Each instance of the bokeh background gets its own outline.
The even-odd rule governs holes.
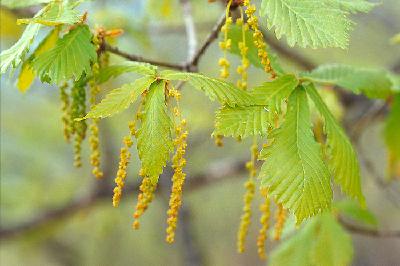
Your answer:
[[[213,115],[218,106],[211,102],[201,93],[188,86],[184,86],[182,104],[184,115],[189,122],[190,131],[187,158],[188,187],[184,192],[184,204],[176,242],[172,245],[165,243],[166,214],[169,188],[170,169],[161,178],[160,192],[143,218],[139,232],[131,229],[132,215],[136,201],[137,189],[124,194],[121,206],[117,209],[112,207],[112,183],[118,162],[122,137],[128,132],[127,123],[133,115],[133,108],[119,115],[100,122],[105,179],[98,181],[92,176],[89,161],[85,159],[83,167],[78,170],[72,166],[72,147],[63,140],[59,94],[58,89],[37,81],[27,93],[21,95],[14,84],[18,73],[1,76],[1,228],[0,265],[8,265],[261,265],[266,265],[257,256],[255,243],[258,229],[258,198],[254,205],[254,214],[246,253],[236,254],[236,234],[242,207],[243,184],[247,176],[243,169],[231,167],[249,157],[249,142],[226,139],[223,149],[216,147],[210,135],[213,129]],[[179,0],[143,0],[105,1],[86,1],[79,9],[88,10],[89,24],[111,28],[122,28],[126,32],[118,40],[118,46],[124,51],[163,61],[180,63],[186,59],[186,37]],[[390,43],[390,38],[400,31],[400,0],[384,0],[371,13],[354,16],[356,23],[348,50],[332,49],[317,50],[289,48],[314,64],[335,62],[392,69],[400,60],[400,48]],[[382,137],[382,118],[368,122],[357,137],[357,151],[362,154],[363,189],[369,208],[376,215],[381,230],[400,229],[400,188],[398,182],[387,183],[385,178],[386,152]],[[354,234],[353,238],[355,249],[354,265],[400,265],[400,239],[372,237]],[[209,3],[205,0],[192,0],[191,4],[199,44],[204,40],[223,10],[221,3]],[[38,9],[12,10],[1,7],[1,50],[10,47],[19,37],[23,28],[15,24],[15,20]],[[348,131],[373,102],[355,96],[352,102],[346,104],[343,118]],[[217,58],[221,55],[216,41],[201,59],[199,71],[212,76],[218,76]],[[129,168],[128,182],[132,186],[139,181],[137,174],[139,163],[135,150]],[[102,87],[105,93],[123,83],[137,78],[132,73],[109,82]],[[251,68],[250,83],[254,85],[264,81],[266,77],[261,71]],[[302,66],[281,55],[282,64],[294,70],[301,70]],[[268,254],[280,243],[267,242]],[[279,46],[287,48],[284,40],[276,41]],[[88,146],[85,142],[84,158],[88,158]],[[111,62],[119,62],[121,58],[112,55]],[[231,62],[239,62],[232,55]]]

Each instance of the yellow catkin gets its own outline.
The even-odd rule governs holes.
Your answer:
[[[91,134],[89,138],[89,142],[91,151],[90,158],[90,162],[93,168],[91,173],[97,178],[103,177],[103,173],[100,169],[100,157],[99,138],[98,119],[92,119],[92,122],[89,128]],[[90,103],[92,107],[96,104],[96,97],[100,90],[100,86],[96,83],[95,78],[92,78],[89,83],[90,89]],[[94,77],[99,73],[100,67],[98,63],[95,63],[92,68]]]
[[[63,125],[63,129],[64,137],[67,142],[69,142],[71,138],[71,124],[70,117],[71,119],[70,108],[70,101],[69,96],[67,92],[68,87],[68,83],[64,83],[64,84],[60,86],[60,98],[62,106],[61,108],[62,112],[62,116],[61,118]]]
[[[71,118],[70,120],[72,129],[70,130],[74,135],[74,167],[82,167],[81,154],[81,149],[82,143],[86,136],[87,125],[85,120],[79,121],[75,121],[75,118],[83,117],[86,113],[86,91],[85,87],[79,84],[75,84],[72,89],[71,92],[72,103],[71,104]]]
[[[241,63],[242,64],[237,67],[237,73],[242,76],[240,77],[242,78],[237,81],[237,86],[242,89],[246,89],[247,87],[247,70],[250,64],[248,58],[247,59],[248,48],[246,44],[246,32],[247,32],[249,28],[248,24],[244,21],[244,16],[242,7],[240,7],[240,18],[236,20],[236,25],[241,26],[242,32],[242,40],[238,44],[241,56]]]
[[[250,28],[252,29],[253,33],[253,37],[254,43],[258,50],[258,56],[260,59],[265,71],[271,75],[271,78],[275,78],[276,74],[274,70],[272,69],[270,60],[269,60],[267,51],[266,50],[267,45],[266,45],[263,34],[262,33],[259,29],[258,24],[258,19],[254,14],[256,10],[256,6],[255,5],[250,3],[250,0],[244,0],[242,5],[246,7],[246,8],[245,12],[248,18],[247,22]]]
[[[245,245],[246,239],[251,221],[251,215],[252,217],[251,208],[251,204],[253,200],[255,193],[255,183],[254,179],[256,175],[256,171],[255,164],[257,160],[258,154],[257,142],[255,141],[251,148],[251,160],[246,163],[246,167],[249,173],[249,178],[245,184],[246,192],[243,198],[244,205],[238,232],[237,235],[237,249],[239,253],[243,253],[245,249]]]
[[[260,258],[261,259],[266,260],[265,245],[267,237],[267,232],[269,228],[270,212],[270,200],[268,194],[268,190],[263,188],[260,192],[265,201],[260,205],[261,216],[260,221],[261,227],[258,234],[257,241],[257,251]]]
[[[123,142],[124,146],[121,148],[120,153],[120,158],[119,165],[116,177],[114,181],[115,181],[116,186],[113,191],[114,192],[113,199],[113,205],[114,207],[118,207],[122,195],[122,191],[125,184],[125,180],[127,175],[127,166],[128,166],[131,155],[129,149],[133,144],[133,143],[130,136],[125,136],[123,140]]]
[[[168,216],[167,221],[168,226],[166,230],[167,235],[165,240],[169,243],[173,243],[175,236],[175,230],[177,225],[179,209],[182,203],[182,190],[186,175],[183,171],[183,167],[186,165],[186,161],[184,158],[185,150],[186,152],[188,131],[185,130],[186,124],[186,120],[182,119],[179,125],[175,129],[176,133],[176,137],[174,141],[174,144],[176,148],[176,152],[172,160],[173,163],[172,166],[174,170],[174,174],[172,178],[172,188],[169,203],[169,209],[167,213]]]
[[[231,41],[228,37],[229,28],[232,23],[232,17],[230,17],[230,8],[233,0],[229,0],[226,7],[225,16],[225,24],[221,27],[221,31],[224,35],[224,40],[218,43],[220,48],[223,52],[223,56],[219,59],[218,63],[221,68],[220,73],[220,77],[225,79],[229,77],[229,68],[230,64],[227,58],[227,51],[229,51],[231,47]]]
[[[154,192],[156,188],[156,184],[153,184],[153,183],[149,177],[146,177],[145,172],[144,174],[142,169],[139,174],[139,175],[144,176],[142,182],[140,186],[140,192],[138,196],[138,199],[134,214],[133,215],[134,221],[132,225],[133,229],[139,229],[140,225],[139,219],[147,209],[149,205],[152,201],[154,196]]]
[[[275,223],[274,240],[280,240],[281,236],[285,221],[286,221],[286,215],[287,215],[286,211],[283,207],[283,205],[279,203],[278,205],[277,203],[277,208],[275,216]]]

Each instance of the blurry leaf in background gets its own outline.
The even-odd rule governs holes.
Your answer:
[[[165,81],[155,81],[150,87],[144,103],[143,109],[144,113],[140,128],[137,133],[137,147],[139,156],[141,161],[142,169],[146,176],[150,177],[153,184],[156,184],[159,176],[162,172],[165,165],[169,158],[169,156],[173,149],[172,131],[173,127],[173,123],[168,113],[168,110],[165,101],[164,88],[165,90]]]
[[[391,43],[394,44],[400,44],[400,33],[397,34],[391,38]]]
[[[367,209],[362,208],[361,209],[359,204],[352,200],[340,200],[342,201],[337,201],[333,203],[333,208],[337,209],[338,213],[343,216],[349,218],[353,220],[370,226],[377,227],[378,223],[377,219],[374,214]]]
[[[322,65],[310,72],[301,74],[304,78],[308,78],[315,82],[337,85],[352,92],[357,94],[362,93],[371,98],[386,98],[391,95],[392,95],[395,90],[393,83],[388,72],[384,70],[367,68],[358,68],[353,66],[338,64],[328,64],[326,65]]]
[[[28,6],[38,5],[44,3],[48,3],[52,1],[50,0],[2,0],[1,3],[1,5],[5,6],[12,9],[17,8],[30,7]]]
[[[16,39],[20,36],[21,32],[21,27],[17,26],[16,22],[17,18],[15,14],[6,8],[0,7],[0,35],[1,39],[5,38],[9,38]]]
[[[342,190],[348,195],[354,198],[357,198],[361,205],[365,205],[365,200],[361,190],[361,180],[359,163],[355,152],[350,140],[343,129],[338,123],[316,90],[313,84],[306,86],[306,90],[324,120],[324,128],[327,135],[327,139],[326,144],[328,148],[328,162],[330,170],[333,173],[334,181],[340,185]]]
[[[385,122],[384,134],[385,142],[389,151],[389,166],[388,168],[390,176],[396,175],[400,178],[400,117],[400,92],[394,96],[394,97],[390,112]]]
[[[45,11],[41,14],[33,18],[25,19],[18,19],[17,22],[19,24],[38,23],[48,26],[55,26],[65,24],[69,24],[71,25],[77,23],[80,19],[78,12],[74,10],[75,3],[65,3],[62,1],[56,1],[50,3],[45,7]]]
[[[50,32],[42,41],[30,57],[23,64],[18,78],[17,85],[19,91],[23,93],[27,91],[31,85],[36,75],[36,74],[32,66],[32,61],[41,54],[50,49],[54,47],[58,39],[60,28],[56,28]]]
[[[348,11],[352,13],[362,12],[366,13],[372,10],[374,7],[378,5],[378,3],[372,3],[367,1],[369,0],[332,0],[335,2],[344,10]]]
[[[122,74],[132,72],[139,74],[146,75],[155,76],[156,74],[157,67],[147,63],[135,62],[127,61],[122,63],[101,68],[99,73],[96,77],[96,81],[100,84],[105,82],[112,78],[114,78]]]
[[[148,89],[155,79],[154,77],[150,77],[146,76],[138,79],[133,82],[126,84],[119,88],[113,90],[109,93],[106,96],[101,102],[93,107],[85,117],[86,118],[103,118],[112,116],[124,110],[130,106],[144,91]]]
[[[278,202],[283,204],[284,207],[294,212],[298,223],[309,217],[313,216],[320,212],[329,208],[332,200],[332,191],[330,183],[330,174],[328,168],[323,160],[320,145],[315,141],[311,126],[310,116],[308,102],[306,93],[303,87],[298,87],[289,98],[286,117],[284,122],[279,128],[272,132],[273,141],[271,146],[261,151],[260,155],[260,159],[265,160],[262,166],[259,176],[262,187],[268,187],[271,194],[276,197]]]
[[[36,24],[29,24],[25,29],[22,35],[18,41],[14,45],[8,49],[1,52],[0,57],[0,74],[4,74],[9,67],[15,68],[19,66],[27,52],[28,52],[31,44],[34,38],[37,34],[41,26],[42,25]]]
[[[264,69],[264,67],[261,63],[261,61],[258,55],[258,49],[255,45],[253,35],[251,31],[246,31],[245,35],[246,43],[246,47],[248,47],[247,56],[251,64],[260,69]],[[229,52],[241,57],[239,46],[239,42],[242,42],[242,30],[240,26],[234,24],[229,27],[228,38],[231,39],[231,49],[228,50]],[[269,57],[271,64],[272,68],[276,71],[278,75],[284,74],[284,72],[278,61],[276,54],[275,54],[268,50]]]
[[[54,48],[51,49],[38,56],[33,62],[33,67],[37,72],[41,80],[48,80],[50,77],[51,83],[58,84],[68,79],[73,78],[77,81],[84,73],[89,74],[91,71],[91,62],[96,60],[97,56],[95,48],[91,41],[92,41],[92,35],[87,25],[80,25],[66,34],[62,38],[58,40]]]
[[[281,243],[272,253],[270,259],[270,266],[276,266],[345,266],[351,263],[353,255],[353,249],[350,235],[345,231],[332,214],[328,213],[323,213],[314,218],[310,221],[292,237]]]

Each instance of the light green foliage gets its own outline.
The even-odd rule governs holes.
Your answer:
[[[264,82],[261,86],[253,88],[250,92],[254,99],[254,100],[257,105],[261,105],[268,106],[270,112],[274,114],[281,112],[281,106],[283,101],[286,100],[299,83],[297,79],[294,75],[289,74],[280,77],[270,82]]]
[[[135,102],[138,97],[153,83],[154,79],[153,77],[143,77],[138,79],[131,83],[125,84],[122,87],[112,90],[99,104],[95,105],[85,117],[86,118],[102,118],[112,116],[128,108],[131,104]]]
[[[336,220],[332,214],[328,213],[323,213],[310,221],[298,232],[291,238],[286,240],[274,250],[271,256],[269,265],[274,266],[279,266],[283,265],[288,266],[343,266],[350,265],[353,255],[353,250],[351,238]]]
[[[144,75],[155,76],[156,74],[157,67],[147,63],[127,61],[120,64],[108,66],[104,68],[100,69],[100,72],[96,78],[98,83],[99,84],[103,83],[107,81],[112,78],[114,78],[125,73],[129,73],[131,72],[140,74]]]
[[[0,57],[0,73],[3,74],[6,72],[9,67],[16,68],[24,59],[24,57],[29,50],[29,48],[34,38],[37,34],[41,26],[42,25],[36,24],[29,24],[25,29],[21,37],[13,46],[6,50],[1,52]]]
[[[37,23],[42,24],[48,26],[55,26],[65,24],[69,24],[71,25],[79,22],[80,18],[77,11],[74,10],[75,4],[73,3],[65,3],[62,1],[50,2],[44,9],[44,12],[38,16],[31,19],[20,19],[16,22],[21,23]]]
[[[328,147],[328,151],[329,155],[328,162],[331,171],[334,177],[335,182],[339,184],[344,192],[353,198],[357,198],[360,204],[364,205],[365,201],[361,191],[361,181],[359,164],[354,150],[349,139],[343,129],[337,122],[321,98],[313,85],[310,85],[306,87],[307,92],[318,110],[324,119],[325,129],[327,136],[326,144]]]
[[[347,18],[348,12],[341,8],[342,6],[331,0],[309,0],[305,1],[293,0],[263,0],[261,6],[261,16],[267,16],[267,22],[270,29],[275,27],[275,32],[278,39],[285,35],[290,46],[297,44],[302,47],[310,47],[314,48],[323,47],[335,47],[346,48],[348,45],[349,32],[352,26],[352,22]]]
[[[1,3],[1,5],[5,6],[11,9],[18,8],[22,8],[40,4],[44,3],[48,3],[52,0],[2,0]]]
[[[323,65],[308,73],[303,73],[302,76],[318,83],[331,84],[340,86],[345,89],[347,89],[354,93],[362,93],[371,98],[386,98],[393,93],[395,89],[389,72],[388,74],[385,70],[376,69],[362,68],[339,64],[331,64],[327,65]]]
[[[148,93],[145,99],[144,106],[144,114],[142,120],[141,126],[137,134],[137,147],[139,156],[141,161],[142,169],[146,175],[150,177],[153,183],[156,184],[159,176],[162,172],[165,165],[173,148],[172,132],[173,124],[168,112],[168,111],[165,101],[165,96],[164,92],[165,88],[165,81],[156,81],[151,85]]]
[[[370,11],[376,6],[379,4],[375,3],[372,3],[365,0],[332,0],[335,2],[339,5],[339,7],[343,9],[352,13],[362,12],[366,13]]]
[[[176,80],[187,81],[194,87],[202,91],[212,100],[217,99],[221,104],[225,104],[232,107],[235,106],[249,106],[253,104],[253,99],[247,92],[236,87],[232,84],[219,79],[212,78],[196,73],[187,73],[172,71],[164,71],[160,73],[160,77],[167,80]]]
[[[231,137],[239,138],[237,137],[243,138],[256,135],[265,136],[270,126],[270,121],[268,112],[264,106],[236,107],[232,107],[226,106],[217,111],[216,116],[216,121],[214,135],[233,136]]]
[[[360,205],[355,202],[356,201],[350,200],[343,200],[335,202],[333,208],[337,210],[338,213],[353,220],[375,227],[377,227],[378,223],[377,219],[374,214],[367,209],[365,208],[360,208]]]
[[[96,51],[94,45],[91,43],[92,35],[87,25],[80,25],[66,34],[65,34],[63,38],[58,40],[55,47],[37,57],[33,62],[33,67],[37,72],[41,79],[47,81],[50,79],[51,83],[59,84],[64,81],[72,78],[79,79],[84,73],[89,74],[91,71],[91,62],[95,61],[97,57]]]
[[[278,201],[283,204],[285,208],[292,210],[295,214],[298,223],[307,218],[329,208],[332,200],[332,191],[330,185],[330,173],[322,158],[322,153],[319,145],[315,140],[311,128],[310,115],[306,92],[302,87],[298,87],[289,97],[288,108],[284,123],[278,129],[273,132],[273,142],[271,146],[262,150],[260,158],[265,160],[259,175],[261,179],[261,185],[269,188],[270,193],[276,197]]]
[[[258,68],[264,70],[264,66],[261,64],[261,60],[258,56],[258,50],[255,45],[252,31],[246,31],[245,37],[246,41],[246,46],[248,49],[247,53],[247,57],[251,64]],[[228,50],[229,52],[241,57],[239,46],[239,42],[242,42],[242,29],[234,23],[229,29],[228,34],[228,38],[231,39],[231,49]],[[278,61],[276,54],[272,53],[267,46],[267,50],[271,64],[271,66],[275,71],[279,75],[285,74]]]
[[[385,124],[384,135],[385,141],[393,160],[396,161],[400,161],[400,92],[394,96],[392,107],[389,114],[386,120]]]

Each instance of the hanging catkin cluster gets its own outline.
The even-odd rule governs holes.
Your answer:
[[[258,254],[261,259],[265,259],[266,258],[265,249],[265,244],[267,237],[267,233],[269,228],[270,212],[270,199],[268,194],[268,190],[264,188],[260,190],[261,195],[264,201],[260,206],[260,210],[261,214],[260,221],[261,228],[259,230],[257,240],[257,250]]]
[[[146,174],[141,170],[139,174],[139,175],[143,177],[143,179],[139,189],[140,189],[140,192],[138,196],[137,203],[134,214],[133,215],[134,221],[132,225],[133,229],[139,229],[140,224],[139,219],[147,209],[149,205],[152,201],[154,197],[154,193],[156,188],[156,184],[153,184],[153,183],[149,177],[146,177]]]
[[[240,76],[241,74],[241,79],[237,81],[237,86],[242,89],[246,89],[247,87],[247,70],[250,64],[248,58],[247,59],[248,48],[246,44],[246,33],[249,29],[248,23],[244,21],[244,16],[242,7],[238,7],[240,8],[240,13],[241,17],[236,20],[236,24],[241,27],[242,33],[242,39],[238,44],[241,56],[241,63],[242,64],[237,67],[237,72]]]
[[[77,81],[72,88],[71,95],[72,100],[71,107],[71,115],[72,129],[71,131],[74,136],[74,166],[79,168],[82,164],[81,157],[81,147],[82,143],[86,136],[87,125],[85,120],[78,121],[74,119],[80,118],[85,116],[86,112],[86,93],[85,84],[80,84],[80,81]]]
[[[60,92],[61,108],[62,114],[61,121],[62,119],[64,137],[67,142],[69,142],[71,138],[71,129],[72,131],[71,124],[70,101],[70,97],[67,91],[68,89],[68,83],[64,83],[64,84],[60,86]]]
[[[167,218],[166,241],[169,243],[173,243],[175,236],[175,232],[178,220],[178,215],[182,202],[182,196],[183,186],[185,179],[186,175],[183,171],[184,166],[186,165],[186,161],[184,157],[186,151],[188,131],[186,129],[186,120],[182,118],[181,111],[179,107],[180,93],[173,89],[169,91],[169,96],[176,98],[177,106],[173,109],[174,116],[178,119],[179,123],[175,128],[176,137],[174,141],[174,144],[176,151],[172,159],[172,165],[174,172],[172,179],[172,186],[170,198],[169,203],[169,209],[167,212],[168,218]]]
[[[218,63],[221,68],[220,73],[220,77],[225,79],[229,77],[229,68],[230,64],[227,58],[227,53],[231,48],[231,39],[229,39],[228,34],[230,26],[232,23],[232,18],[230,15],[230,8],[232,1],[233,0],[229,0],[227,5],[226,7],[225,20],[225,24],[221,27],[221,31],[223,35],[224,40],[219,43],[219,47],[223,50],[223,57],[219,59]]]

